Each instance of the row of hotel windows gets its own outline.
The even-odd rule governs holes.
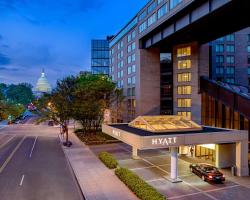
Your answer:
[[[216,74],[224,74],[224,72],[227,74],[234,74],[235,72],[235,67],[231,66],[224,68],[224,66],[217,66],[216,69]]]
[[[128,45],[127,50],[128,54],[129,53],[134,50],[135,50],[136,46],[135,42],[131,43],[133,44]],[[123,58],[124,54],[124,51],[120,51],[117,55],[119,56],[117,56],[118,58],[119,59]],[[113,63],[114,59],[115,58],[112,58],[111,63]]]
[[[216,40],[217,41],[222,42],[226,40],[226,41],[230,42],[234,42],[235,40],[235,35],[234,34],[230,34],[224,37],[222,37]],[[249,42],[250,40],[250,34],[249,36]]]
[[[134,65],[130,66],[129,65],[127,73],[128,75],[136,72],[136,66]],[[123,70],[119,71],[117,74],[118,78],[123,78],[124,72]]]
[[[215,49],[216,52],[219,53],[225,52],[224,51],[224,44],[216,44]],[[227,44],[226,47],[226,52],[234,53],[235,51],[235,46],[231,44]],[[247,48],[247,52],[250,53],[250,45],[248,45]]]
[[[226,56],[226,63],[230,64],[234,64],[235,62],[235,56],[231,55],[227,55],[229,56]],[[215,58],[216,63],[224,63],[225,60],[224,55],[216,55],[216,60]]]
[[[152,14],[150,17],[139,26],[139,33],[141,33],[149,27],[154,23],[156,22],[156,20],[161,18],[168,13],[168,11],[170,8],[170,10],[174,8],[180,3],[184,0],[170,0],[169,2],[169,9],[168,7],[168,2],[158,9],[157,13]],[[156,7],[157,6],[156,1],[154,1],[149,5],[147,10],[149,15]],[[138,18],[140,21],[146,17],[146,15],[147,17],[146,10],[144,12],[140,14]],[[159,5],[162,1],[163,3],[163,0],[159,0],[158,3]]]
[[[136,83],[136,77],[135,76],[127,78],[127,85],[135,85]],[[117,83],[117,87],[119,88],[123,88],[124,84],[124,81],[122,80],[118,80]],[[112,80],[114,80],[114,78],[112,75]]]

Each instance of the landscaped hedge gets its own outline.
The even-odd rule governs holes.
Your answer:
[[[114,169],[118,166],[118,162],[117,161],[110,153],[106,152],[102,152],[99,154],[99,158],[108,168],[113,169]]]
[[[122,181],[130,188],[130,190],[134,192],[137,196],[139,198],[142,200],[166,200],[166,197],[161,194],[155,189],[143,180],[138,176],[131,171],[125,168],[117,168],[115,171],[115,173],[119,178]]]

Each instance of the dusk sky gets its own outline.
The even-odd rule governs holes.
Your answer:
[[[149,0],[58,0],[0,0],[0,82],[8,83],[31,82],[34,86],[44,67],[47,77],[53,86],[56,80],[71,74],[77,74],[79,71],[90,70],[90,45],[91,39],[102,39],[109,35],[117,33],[139,10]]]

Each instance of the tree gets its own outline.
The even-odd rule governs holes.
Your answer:
[[[34,96],[32,90],[32,85],[27,83],[20,83],[22,84],[15,85],[13,84],[8,86],[8,87],[6,90],[6,97],[7,101],[16,104],[21,104],[25,106],[32,102],[34,100]]]
[[[38,120],[38,123],[48,120],[52,120],[56,123],[57,123],[61,126],[63,131],[66,135],[66,141],[63,145],[70,146],[72,142],[69,142],[68,135],[68,125],[69,121],[72,117],[72,105],[74,96],[73,96],[75,88],[76,81],[75,77],[71,76],[69,76],[57,82],[57,86],[56,87],[52,92],[53,93],[45,95],[38,100],[37,105],[36,105],[39,111],[40,117]]]
[[[77,77],[75,94],[74,95],[75,97],[73,103],[73,118],[81,123],[84,133],[90,133],[99,129],[103,118],[104,110],[110,106],[110,99],[114,92],[115,88],[115,85],[107,76],[99,75],[83,74]]]

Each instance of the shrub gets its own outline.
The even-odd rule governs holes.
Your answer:
[[[99,155],[99,159],[110,169],[115,169],[117,167],[118,163],[117,161],[110,153],[106,152],[101,152]]]
[[[121,181],[125,183],[131,191],[133,191],[136,195],[136,196],[142,200],[166,200],[166,197],[161,194],[155,189],[143,180],[138,176],[131,171],[125,168],[117,168],[115,171],[115,173]]]

